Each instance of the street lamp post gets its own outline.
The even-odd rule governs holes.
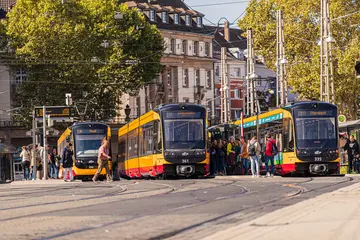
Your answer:
[[[124,109],[126,117],[125,120],[125,122],[130,122],[130,116],[131,110],[129,105],[127,104],[125,109]]]

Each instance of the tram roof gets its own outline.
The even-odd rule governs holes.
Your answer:
[[[292,108],[298,106],[304,105],[319,104],[332,106],[336,106],[336,105],[326,102],[319,101],[313,100],[311,101],[298,101],[292,102],[287,105],[286,105],[282,108]]]
[[[158,106],[153,110],[157,111],[156,110],[160,111],[168,109],[173,109],[180,108],[184,106],[190,108],[190,109],[199,108],[206,108],[202,105],[191,103],[169,103],[167,104],[162,104]]]
[[[75,122],[72,126],[72,127],[82,125],[103,125],[108,126],[108,124],[101,122]]]

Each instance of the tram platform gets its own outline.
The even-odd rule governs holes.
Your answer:
[[[76,184],[81,183],[81,180],[77,180],[70,182],[66,182],[61,179],[49,179],[45,180],[32,180],[24,181],[26,180],[14,181],[9,184],[17,186],[22,185],[50,185],[67,184]]]
[[[239,239],[239,238],[248,240],[257,239],[275,240],[290,239],[294,240],[315,239],[360,239],[360,233],[358,229],[360,224],[360,183],[358,182],[350,186],[328,193],[319,196],[275,211],[251,221],[218,232],[203,239],[204,240],[220,239],[222,240]],[[360,176],[351,174],[351,177],[357,178]]]

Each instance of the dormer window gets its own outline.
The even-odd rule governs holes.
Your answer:
[[[150,21],[154,22],[155,20],[155,11],[154,10],[150,10],[149,17]]]
[[[190,26],[191,20],[190,16],[188,15],[186,15],[185,19],[187,27],[188,26]]]
[[[168,17],[167,12],[162,12],[162,21],[163,23],[167,23],[168,21]]]
[[[175,13],[174,16],[174,22],[175,24],[179,24],[179,14]]]
[[[198,28],[202,27],[202,17],[197,17],[196,19],[197,23],[197,27],[200,27]]]

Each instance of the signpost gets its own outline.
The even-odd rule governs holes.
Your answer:
[[[35,147],[36,141],[36,136],[37,122],[43,122],[43,156],[42,154],[43,162],[43,174],[44,172],[43,180],[48,179],[48,163],[47,159],[48,153],[46,149],[47,141],[47,130],[46,124],[48,119],[50,124],[52,119],[59,121],[68,122],[73,122],[72,113],[72,108],[69,106],[44,106],[40,107],[35,107],[34,111],[33,120],[33,129],[32,133],[33,137],[33,153],[36,157],[36,151]],[[35,160],[34,173],[34,179],[36,179],[36,162]],[[70,101],[71,96],[67,96],[67,100]]]

